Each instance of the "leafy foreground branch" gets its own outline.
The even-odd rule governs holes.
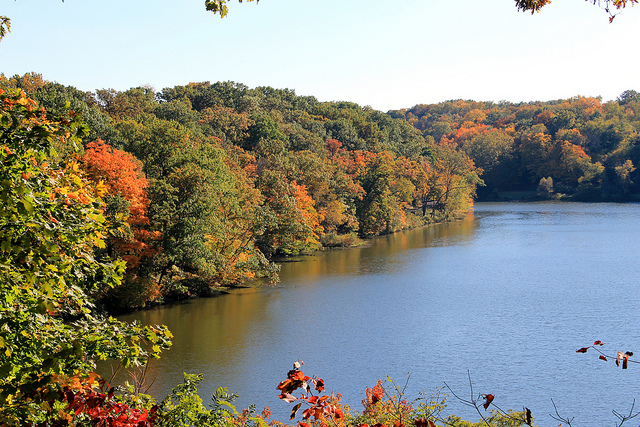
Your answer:
[[[474,396],[473,387],[470,379],[471,400],[466,400],[460,397],[448,386],[449,391],[461,402],[476,409],[482,420],[479,424],[466,421],[454,415],[444,416],[447,395],[438,390],[429,396],[423,393],[413,400],[407,400],[406,391],[410,375],[404,385],[400,386],[388,377],[386,388],[381,380],[372,388],[366,388],[366,397],[362,400],[363,412],[352,411],[347,405],[341,405],[341,394],[321,394],[324,390],[324,381],[320,378],[306,376],[300,369],[303,363],[298,360],[287,374],[287,378],[278,385],[277,389],[281,391],[279,398],[288,403],[296,402],[292,409],[290,420],[295,420],[302,406],[302,420],[297,423],[298,427],[327,427],[331,426],[342,427],[350,426],[365,427],[400,427],[411,426],[420,427],[451,426],[467,427],[480,426],[533,426],[533,418],[530,410],[526,409],[520,412],[504,411],[493,404],[494,396],[490,394],[482,394]],[[494,406],[489,415],[485,414],[489,406]],[[295,392],[300,393],[296,398]],[[485,413],[480,410],[481,405]]]

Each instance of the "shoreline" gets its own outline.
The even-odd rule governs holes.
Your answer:
[[[155,309],[161,307],[181,304],[189,301],[206,298],[214,298],[230,294],[230,290],[239,289],[255,288],[263,286],[277,286],[277,284],[271,285],[264,281],[259,279],[255,279],[254,283],[246,283],[230,284],[218,287],[209,287],[207,291],[200,294],[188,295],[183,298],[178,298],[151,302],[145,306],[132,308],[128,310],[114,311],[104,310],[105,314],[109,316],[117,316],[126,315],[142,311]],[[457,216],[448,221],[439,221],[431,222],[415,227],[406,228],[389,233],[382,234],[365,238],[359,238],[358,244],[347,246],[328,246],[309,253],[303,253],[288,257],[277,257],[272,260],[275,263],[280,264],[294,262],[303,262],[304,258],[314,256],[321,252],[339,250],[347,250],[359,248],[365,248],[371,246],[371,240],[375,238],[421,228],[455,222],[461,221],[467,214],[474,212],[472,207],[466,214]]]

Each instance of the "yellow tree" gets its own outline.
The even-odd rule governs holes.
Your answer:
[[[476,167],[471,159],[463,152],[448,144],[438,146],[438,155],[431,176],[431,198],[435,204],[434,210],[441,212],[445,219],[449,219],[461,213],[466,212],[472,207],[477,185],[484,185],[484,182],[478,177],[482,170]]]

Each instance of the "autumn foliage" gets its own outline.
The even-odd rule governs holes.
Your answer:
[[[457,100],[428,105],[417,105],[410,109],[389,112],[393,117],[402,117],[422,132],[425,137],[433,137],[437,145],[455,147],[471,158],[486,186],[477,187],[480,200],[511,199],[510,192],[524,199],[555,198],[589,201],[631,201],[640,190],[636,164],[640,163],[637,148],[640,99],[635,91],[625,91],[617,101],[604,102],[599,98],[577,96],[566,100],[514,104],[506,102],[495,103]],[[554,181],[553,192],[535,194],[542,179]]]
[[[150,223],[147,213],[150,203],[147,193],[149,184],[142,171],[143,165],[131,154],[111,147],[102,140],[87,143],[85,154],[82,158],[82,165],[87,174],[106,189],[105,199],[107,203],[108,216],[111,221],[111,235],[107,242],[109,255],[123,259],[127,264],[126,282],[119,290],[118,297],[142,302],[159,298],[159,290],[152,280],[143,277],[139,268],[142,260],[151,257],[160,251],[157,245],[161,236],[159,232],[150,230]],[[124,206],[117,205],[124,200]]]

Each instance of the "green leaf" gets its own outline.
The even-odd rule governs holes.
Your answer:
[[[21,203],[26,211],[30,214],[33,214],[34,210],[34,206],[31,202],[26,199],[22,199]]]

